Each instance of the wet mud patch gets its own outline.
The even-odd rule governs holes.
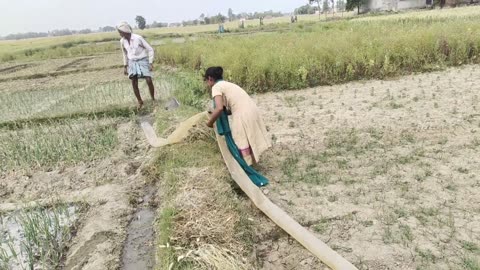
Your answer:
[[[33,171],[29,170],[8,171],[0,173],[0,212],[10,211],[24,207],[24,203],[29,205],[33,203],[40,205],[49,205],[52,199],[71,204],[84,203],[90,207],[83,214],[75,229],[76,233],[70,240],[60,265],[61,269],[119,269],[122,264],[123,243],[127,240],[127,227],[137,204],[132,198],[138,198],[143,191],[146,182],[142,173],[143,168],[150,159],[151,153],[134,121],[120,123],[117,127],[117,136],[120,143],[107,157],[89,162],[80,162],[70,166],[59,164]],[[39,269],[56,269],[50,266]],[[96,122],[91,125],[99,124]]]
[[[19,210],[12,212],[0,214],[0,269],[60,269],[64,264],[66,253],[76,232],[76,229],[83,211],[85,211],[85,206],[81,205],[69,205],[61,204],[46,208],[38,207]]]
[[[145,195],[141,198],[137,199],[134,203],[138,203],[137,208],[127,228],[127,238],[124,244],[122,258],[122,265],[121,269],[127,270],[146,269],[153,269],[155,265],[155,248],[154,244],[155,240],[154,224],[155,220],[155,215],[157,204],[155,199],[156,193],[156,188],[152,186],[147,186],[145,189]]]

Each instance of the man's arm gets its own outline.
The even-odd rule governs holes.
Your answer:
[[[149,62],[152,66],[154,59],[154,50],[150,44],[142,37],[140,37],[140,40],[143,46],[148,52],[149,60]]]
[[[123,37],[120,42],[120,44],[122,52],[123,60],[124,70],[124,74],[127,75],[128,73],[127,69],[128,67],[128,59],[127,52],[123,45]]]
[[[123,62],[124,66],[127,66],[128,65],[127,58],[128,60],[127,52],[123,45],[123,37],[120,41],[120,44],[123,55]]]

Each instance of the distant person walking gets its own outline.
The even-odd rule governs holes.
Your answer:
[[[154,50],[145,40],[142,36],[132,33],[132,27],[126,22],[122,22],[116,27],[121,37],[120,42],[123,54],[124,72],[131,80],[134,92],[138,102],[138,109],[141,109],[144,103],[141,97],[138,85],[138,78],[145,78],[149,89],[150,95],[153,101],[155,100],[155,92],[152,77],[154,54]]]

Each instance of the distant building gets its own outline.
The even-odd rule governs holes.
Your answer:
[[[364,12],[371,11],[395,11],[409,9],[417,9],[429,7],[433,5],[434,0],[368,0],[366,5],[362,8]],[[453,6],[472,3],[474,2],[478,2],[478,0],[471,1],[469,0],[443,0],[444,6]]]
[[[427,7],[427,1],[430,1],[428,0],[369,0],[365,6],[365,10],[363,11],[394,11],[406,9],[425,8]]]

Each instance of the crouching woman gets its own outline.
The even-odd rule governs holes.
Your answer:
[[[229,120],[230,128],[235,145],[243,158],[248,165],[252,165],[258,162],[262,153],[271,146],[271,142],[267,134],[267,131],[259,110],[252,98],[242,88],[235,84],[223,80],[223,69],[220,67],[210,67],[205,71],[204,79],[211,90],[211,94],[214,101],[214,107],[207,125],[212,128],[217,119],[225,112],[231,116]]]

